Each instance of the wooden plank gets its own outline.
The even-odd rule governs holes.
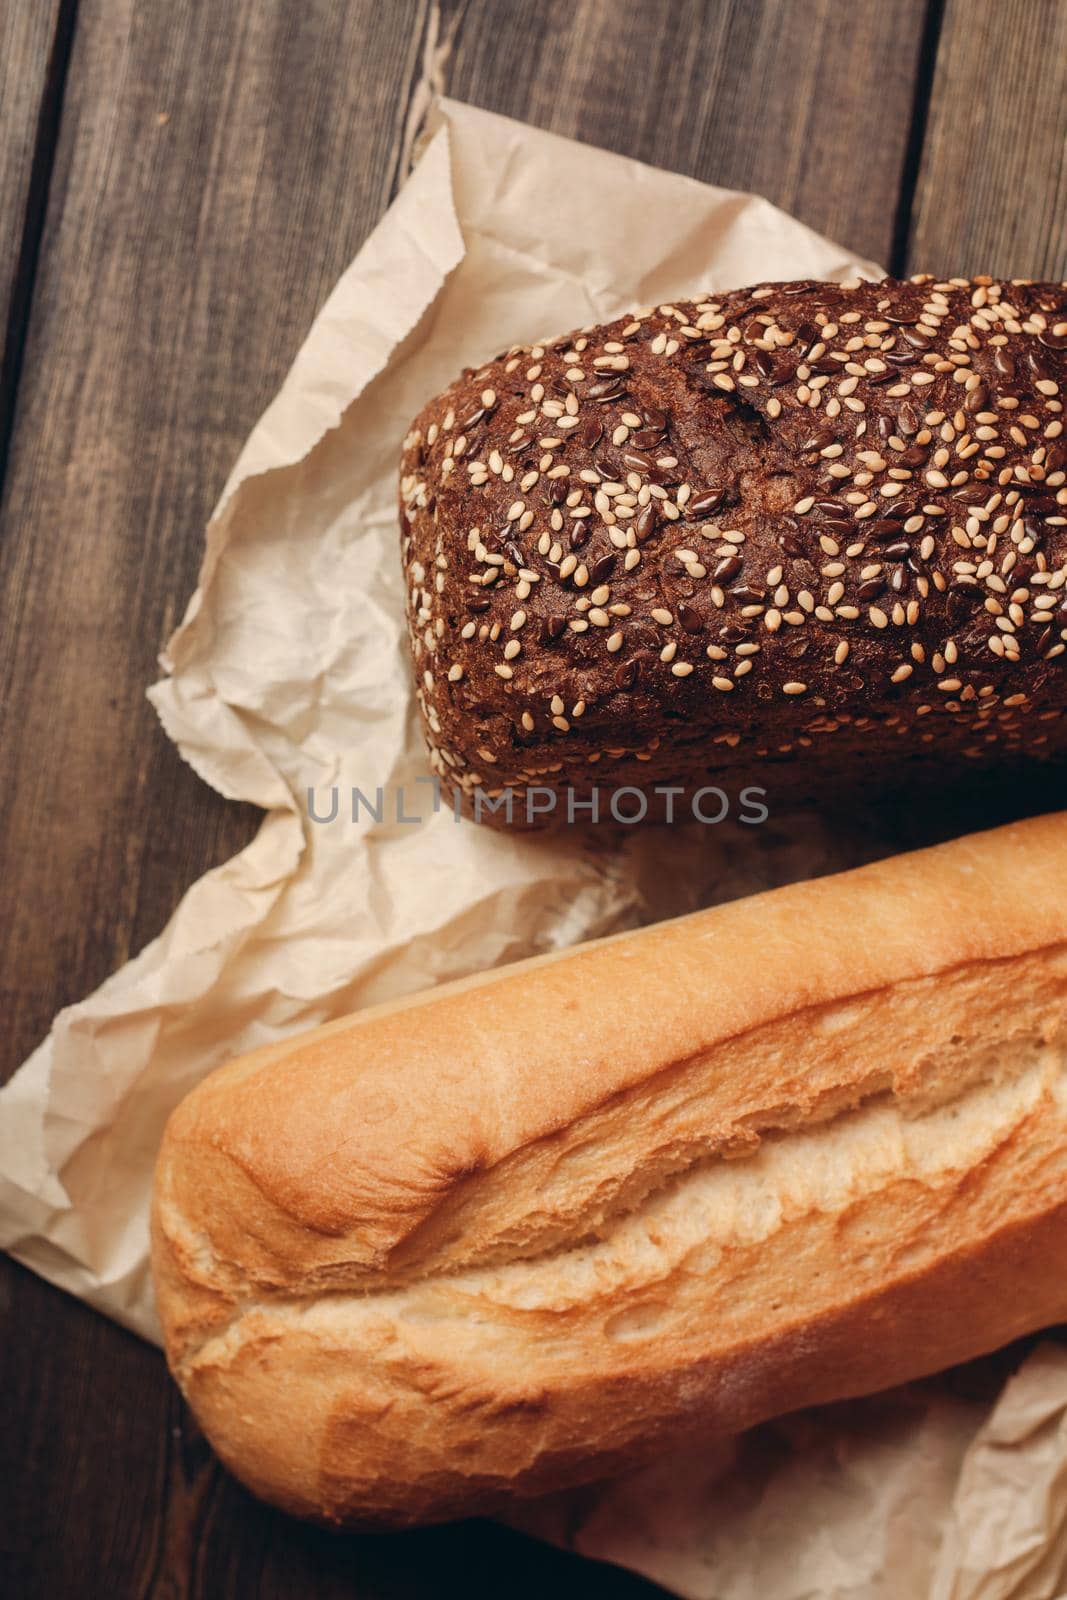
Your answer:
[[[912,213],[908,270],[950,275],[979,273],[1064,280],[1067,274],[1067,7],[1061,0],[948,0],[943,18],[926,139]]]
[[[608,0],[556,0],[496,7],[489,27],[481,7],[445,0],[441,42],[452,44],[442,70],[448,93],[495,111],[721,185],[759,192],[844,245],[884,264],[889,263],[901,175],[905,164],[925,15],[921,0],[831,0],[647,0],[627,8]]]
[[[51,157],[69,28],[65,16],[61,22],[62,0],[36,0],[31,4],[0,4],[0,269],[0,471],[21,354],[24,329]]]
[[[0,796],[3,877],[10,911],[0,924],[0,964],[21,974],[3,1044],[8,1067],[35,1042],[56,1009],[93,987],[163,923],[179,887],[247,838],[256,820],[219,800],[175,758],[142,695],[157,673],[156,654],[195,582],[206,518],[247,431],[276,388],[323,299],[388,201],[422,20],[421,0],[383,9],[371,0],[232,6],[85,0],[80,8],[0,521],[0,593],[7,645],[0,668],[0,741],[6,773]]]

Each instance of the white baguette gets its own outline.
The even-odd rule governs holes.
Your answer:
[[[170,1365],[219,1456],[253,1490],[285,1508],[332,1522],[404,1523],[446,1517],[610,1472],[694,1431],[734,1431],[786,1410],[885,1387],[963,1360],[1067,1314],[1067,815],[1062,813],[766,894],[377,1009],[239,1059],[211,1075],[171,1116],[158,1163],[153,1221],[153,1267]]]

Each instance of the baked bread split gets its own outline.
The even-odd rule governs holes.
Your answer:
[[[236,1060],[209,1076],[171,1115],[158,1161],[152,1227],[158,1304],[171,1368],[220,1458],[254,1491],[288,1510],[335,1523],[403,1524],[452,1516],[614,1472],[688,1436],[738,1431],[775,1414],[896,1384],[976,1355],[1067,1315],[1067,814],[1057,814],[778,890],[481,977],[355,1016]]]

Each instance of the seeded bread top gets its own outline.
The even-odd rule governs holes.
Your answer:
[[[463,376],[419,415],[403,444],[401,503],[409,612],[419,698],[437,769],[465,788],[540,783],[589,763],[651,758],[679,738],[778,752],[871,715],[911,727],[927,716],[954,742],[982,737],[1026,747],[1026,709],[1058,702],[1067,629],[1067,441],[1063,433],[1063,392],[1067,385],[1067,285],[921,278],[846,286],[816,282],[772,284],[661,306],[533,347],[517,347]]]

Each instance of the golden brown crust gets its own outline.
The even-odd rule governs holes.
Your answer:
[[[307,1515],[393,1521],[448,1515],[507,1491],[528,1493],[630,1461],[686,1427],[736,1428],[783,1409],[887,1384],[978,1352],[1067,1311],[1063,1269],[1034,1272],[1035,1249],[1065,1250],[1052,1223],[1067,1200],[1067,1091],[1063,1062],[1067,945],[1067,816],[1048,817],[729,905],[357,1017],[232,1063],[208,1079],[172,1116],[159,1160],[153,1227],[156,1279],[170,1362],[222,1457],[257,1491]]]

